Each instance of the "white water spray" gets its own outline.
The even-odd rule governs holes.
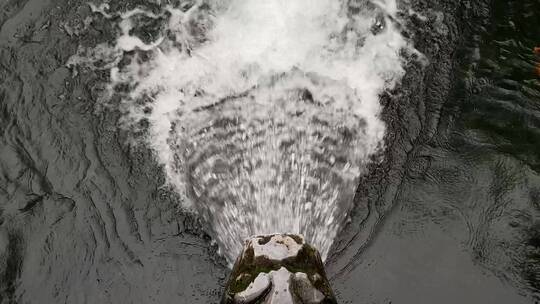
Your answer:
[[[121,35],[113,48],[96,48],[99,54],[122,54],[136,50],[129,63],[120,65],[115,61],[111,70],[112,88],[127,84],[131,90],[122,96],[126,125],[131,128],[146,120],[146,141],[154,150],[168,177],[168,181],[182,195],[186,207],[195,209],[210,225],[223,253],[231,263],[240,251],[242,240],[256,234],[281,233],[300,233],[326,257],[335,236],[350,210],[358,180],[370,158],[383,147],[385,127],[380,118],[379,94],[396,86],[404,72],[400,51],[409,45],[392,23],[397,11],[395,0],[366,1],[308,0],[207,0],[184,3],[182,8],[168,7],[161,16],[138,10],[121,15]],[[160,38],[151,43],[144,43],[130,32],[137,27],[136,16],[165,20],[166,24]],[[80,63],[81,57],[75,56],[70,63]],[[92,7],[106,15],[105,7]]]

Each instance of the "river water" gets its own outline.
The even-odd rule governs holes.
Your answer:
[[[539,238],[540,233],[539,118],[540,89],[534,47],[540,45],[540,4],[536,1],[399,1],[297,2],[185,1],[122,1],[103,3],[32,1],[6,1],[0,4],[0,173],[0,283],[2,303],[217,303],[240,240],[255,233],[300,232],[321,250],[339,303],[537,303],[540,289]]]

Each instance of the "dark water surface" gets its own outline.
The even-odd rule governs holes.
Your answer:
[[[536,0],[508,1],[412,1],[411,7],[427,18],[407,17],[408,34],[430,62],[426,67],[412,62],[400,88],[382,97],[385,121],[389,128],[384,162],[372,165],[370,173],[361,179],[351,220],[339,234],[326,262],[339,303],[538,303],[540,295],[540,88],[533,48],[540,45],[540,3]],[[178,196],[162,187],[164,175],[146,148],[125,145],[127,135],[118,129],[119,113],[113,110],[96,112],[96,103],[109,74],[105,71],[88,71],[75,74],[64,65],[80,45],[92,46],[113,37],[114,28],[91,12],[85,1],[7,0],[0,2],[0,291],[1,303],[217,303],[228,272],[224,259],[218,256],[204,225],[197,218],[178,209]],[[140,1],[118,1],[111,4],[111,10],[122,11],[139,5],[158,10],[158,5]]]

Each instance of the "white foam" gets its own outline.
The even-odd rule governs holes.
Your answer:
[[[108,6],[92,6],[93,10],[107,17],[120,16],[120,35],[111,51],[98,53],[116,55],[125,51],[143,50],[150,54],[150,60],[141,60],[136,55],[128,65],[111,69],[112,87],[127,83],[134,88],[123,99],[124,125],[133,129],[143,118],[149,122],[146,143],[153,148],[168,177],[168,182],[183,196],[184,206],[209,212],[219,245],[231,254],[226,257],[233,261],[243,239],[251,235],[278,232],[304,234],[309,242],[318,247],[324,260],[348,209],[338,205],[342,195],[326,180],[315,181],[306,164],[316,165],[316,161],[299,153],[287,156],[288,166],[297,171],[298,184],[291,184],[265,190],[280,192],[278,201],[266,192],[251,193],[239,202],[227,202],[221,207],[210,205],[200,209],[189,195],[181,143],[189,142],[190,133],[214,117],[197,109],[234,96],[246,95],[244,102],[252,103],[230,113],[263,119],[275,115],[286,116],[288,106],[295,107],[292,103],[279,103],[280,112],[272,109],[296,88],[308,89],[314,99],[325,107],[303,111],[326,111],[329,117],[341,111],[362,122],[350,160],[345,166],[335,168],[346,181],[353,181],[359,177],[365,164],[383,145],[385,126],[381,119],[380,93],[395,87],[404,73],[400,50],[410,47],[386,15],[395,18],[398,9],[395,0],[376,0],[374,6],[365,0],[351,1],[361,10],[356,15],[346,11],[349,1],[323,0],[199,0],[188,10],[167,6],[166,13],[158,15],[138,9],[117,14],[107,13]],[[282,161],[275,143],[268,142],[268,151],[254,151],[264,156],[265,167],[250,175],[244,175],[254,186],[269,187],[271,178],[280,180],[280,176],[269,176],[273,161]],[[145,43],[130,32],[136,25],[135,15],[153,19],[164,18],[168,34],[163,31],[153,42]],[[309,184],[317,182],[325,194],[305,202]],[[238,180],[222,183],[222,187],[243,184]],[[308,119],[305,126],[289,126],[301,131],[310,127]],[[83,62],[80,55],[69,61],[74,64]],[[293,199],[282,199],[288,195],[300,195]],[[207,179],[215,178],[216,174],[210,171]],[[191,149],[197,149],[197,142],[193,140]],[[372,30],[374,25],[381,28],[376,33]],[[280,183],[291,183],[284,178]],[[306,228],[317,232],[307,233]],[[358,122],[348,122],[351,127]],[[193,189],[197,196],[200,189]],[[308,225],[321,225],[314,228]]]

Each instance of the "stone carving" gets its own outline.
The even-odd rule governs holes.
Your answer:
[[[324,270],[324,265],[317,250],[305,242],[302,236],[291,234],[275,234],[254,237],[245,241],[243,249],[235,264],[224,293],[221,304],[302,304],[337,303],[334,296]]]

